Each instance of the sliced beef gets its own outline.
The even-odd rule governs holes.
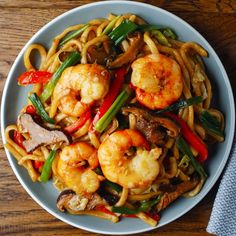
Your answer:
[[[47,145],[59,143],[64,143],[68,145],[69,141],[67,137],[63,132],[55,130],[56,131],[51,131],[44,128],[37,124],[29,114],[24,113],[19,115],[17,122],[18,127],[20,132],[23,133],[29,133],[30,137],[30,139],[24,141],[23,144],[27,152],[30,152],[42,145]]]

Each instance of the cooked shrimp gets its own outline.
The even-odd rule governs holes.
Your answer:
[[[178,65],[176,61],[168,57],[161,54],[152,54],[135,60],[132,64],[132,70],[131,81],[136,91],[136,97],[139,102],[150,109],[162,109],[166,107],[177,100],[181,96],[183,88],[183,84],[180,66]]]
[[[72,144],[63,148],[58,161],[57,169],[58,173],[64,182],[66,186],[74,191],[78,194],[82,194],[91,193],[95,192],[100,186],[100,181],[98,175],[92,170],[98,166],[98,161],[97,152],[95,148],[88,144],[84,142],[78,142],[73,144]]]
[[[110,73],[102,66],[95,64],[82,64],[67,68],[63,73],[56,86],[53,93],[52,100],[52,104],[50,112],[50,116],[52,117],[55,115],[57,106],[61,112],[68,115],[76,117],[80,116],[83,113],[96,101],[101,100],[108,93],[109,87]]]
[[[157,160],[161,153],[161,148],[155,148],[150,151],[143,149],[147,144],[147,142],[143,136],[136,130],[127,129],[114,132],[103,141],[98,150],[98,158],[104,175],[107,179],[120,185],[126,188],[138,188],[145,187],[149,186],[158,175],[159,173],[159,164],[158,160]],[[132,155],[128,155],[132,147],[137,148],[137,152]]]

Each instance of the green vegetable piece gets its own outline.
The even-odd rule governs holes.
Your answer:
[[[167,37],[169,37],[175,40],[176,38],[177,40],[177,36],[171,28],[166,28],[162,30],[163,34]]]
[[[179,149],[183,154],[188,156],[190,160],[190,162],[193,167],[198,173],[199,175],[205,179],[207,178],[207,175],[204,169],[201,164],[199,164],[193,155],[191,151],[191,150],[188,145],[182,137],[179,137],[176,142],[177,146]]]
[[[126,38],[128,34],[135,31],[138,27],[138,25],[137,25],[131,21],[125,19],[122,23],[108,34],[108,35],[114,43],[116,46],[120,43]]]
[[[147,24],[142,24],[144,25],[140,25],[138,26],[138,30],[140,30],[142,32],[144,32],[156,30],[161,30],[161,27],[157,25]]]
[[[37,112],[43,120],[49,123],[54,124],[55,124],[55,121],[51,118],[49,116],[45,110],[42,103],[41,102],[40,98],[38,97],[36,93],[32,93],[29,97],[29,99],[35,108]]]
[[[112,30],[116,23],[119,19],[121,16],[119,15],[115,17],[106,27],[102,33],[104,35],[105,35],[109,34]]]
[[[171,47],[170,42],[169,44],[168,40],[163,33],[159,30],[152,30],[151,32],[153,36],[157,39],[159,43],[166,46]]]
[[[178,165],[178,167],[188,167],[190,160],[190,158],[186,155],[184,155]]]
[[[201,103],[203,100],[202,96],[195,96],[197,97],[193,97],[186,100],[181,100],[175,103],[174,103],[166,108],[155,112],[156,114],[160,114],[160,113],[172,111],[187,107],[192,105]]]
[[[61,65],[53,75],[52,77],[45,87],[41,95],[40,96],[40,101],[41,99],[42,103],[45,103],[50,96],[51,96],[58,81],[62,73],[67,67],[72,66],[76,64],[80,61],[81,57],[79,53],[75,51],[73,51]]]
[[[43,166],[43,167],[40,177],[40,181],[43,182],[47,182],[51,175],[51,171],[52,163],[54,159],[56,152],[56,150],[52,150],[49,155]]]
[[[130,95],[129,91],[123,90],[116,99],[111,106],[103,116],[99,119],[95,125],[94,129],[101,133],[102,132],[105,130],[112,120],[113,118],[124,104],[128,99]]]
[[[202,123],[204,128],[211,133],[223,138],[224,138],[224,134],[221,129],[220,124],[220,122],[206,110],[205,110],[200,114],[199,118]]]
[[[120,193],[122,191],[122,187],[119,185],[108,180],[106,180],[102,182],[104,183],[104,184],[108,186],[114,190],[118,193]]]
[[[140,206],[141,207],[139,207],[135,209],[131,209],[127,207],[123,206],[118,207],[114,206],[112,208],[112,212],[124,214],[136,214],[140,212],[144,212],[150,210],[150,208],[159,203],[161,199],[162,195],[161,193],[156,199],[151,200],[147,201],[143,201]]]
[[[119,207],[113,206],[111,210],[112,210],[112,212],[123,214],[135,214],[139,213],[139,209],[131,209],[127,207],[121,206]]]
[[[161,195],[157,195],[159,196],[155,199],[147,201],[143,201],[138,209],[140,210],[138,211],[146,211],[150,210],[150,208],[159,203],[163,194],[159,194]]]
[[[66,36],[64,38],[60,43],[59,46],[60,47],[66,43],[70,40],[74,38],[83,32],[90,26],[89,24],[85,24],[85,25],[81,27],[81,28]]]
[[[103,173],[100,167],[96,167],[98,168],[93,169],[94,172],[99,175],[103,175]]]

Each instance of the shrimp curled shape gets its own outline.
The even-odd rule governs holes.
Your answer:
[[[168,57],[161,54],[151,54],[144,57],[140,58],[136,60],[132,63],[132,70],[131,80],[132,84],[135,88],[137,100],[142,104],[152,110],[158,109],[162,109],[168,106],[172,103],[179,99],[182,93],[183,88],[183,84],[180,66],[178,64],[174,59]]]
[[[143,148],[147,143],[144,137],[136,130],[127,129],[114,132],[107,138],[104,141],[100,146],[98,150],[98,158],[104,175],[107,179],[120,185],[126,188],[134,188],[145,187],[151,184],[155,180],[159,173],[160,166],[158,160],[157,160],[161,153],[161,148],[155,148],[150,151]],[[130,156],[127,155],[128,151],[133,147],[137,148],[137,152]]]
[[[53,117],[56,112],[55,107],[58,107],[61,112],[70,116],[77,117],[81,115],[95,102],[100,100],[105,97],[109,89],[110,73],[102,66],[95,64],[80,64],[75,66],[67,68],[63,73],[58,82],[54,90],[52,98],[52,104],[50,112],[50,116]]]
[[[85,194],[94,193],[98,189],[100,185],[100,181],[98,175],[92,170],[98,166],[98,161],[97,152],[95,148],[88,144],[84,142],[79,142],[72,144],[63,148],[59,158],[57,167],[57,171],[59,175],[65,183],[68,188],[73,190],[78,194]]]

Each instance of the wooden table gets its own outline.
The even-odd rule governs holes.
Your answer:
[[[151,1],[142,1],[165,9],[184,19],[199,31],[210,43],[216,51],[221,59],[225,67],[231,81],[233,88],[236,88],[236,68],[235,64],[236,56],[236,0],[202,0],[198,1],[194,0],[153,0]],[[79,229],[74,228],[58,220],[48,213],[35,203],[22,187],[16,178],[8,162],[4,151],[2,142],[0,140],[0,235],[71,235],[94,235]],[[30,38],[44,25],[57,16],[75,7],[94,1],[44,0],[40,1],[26,0],[0,0],[0,94],[2,94],[4,84],[11,66],[21,49]],[[192,210],[177,220],[159,229],[143,234],[144,235],[209,235],[205,231],[210,215],[213,203],[219,183],[219,181],[206,197]]]

